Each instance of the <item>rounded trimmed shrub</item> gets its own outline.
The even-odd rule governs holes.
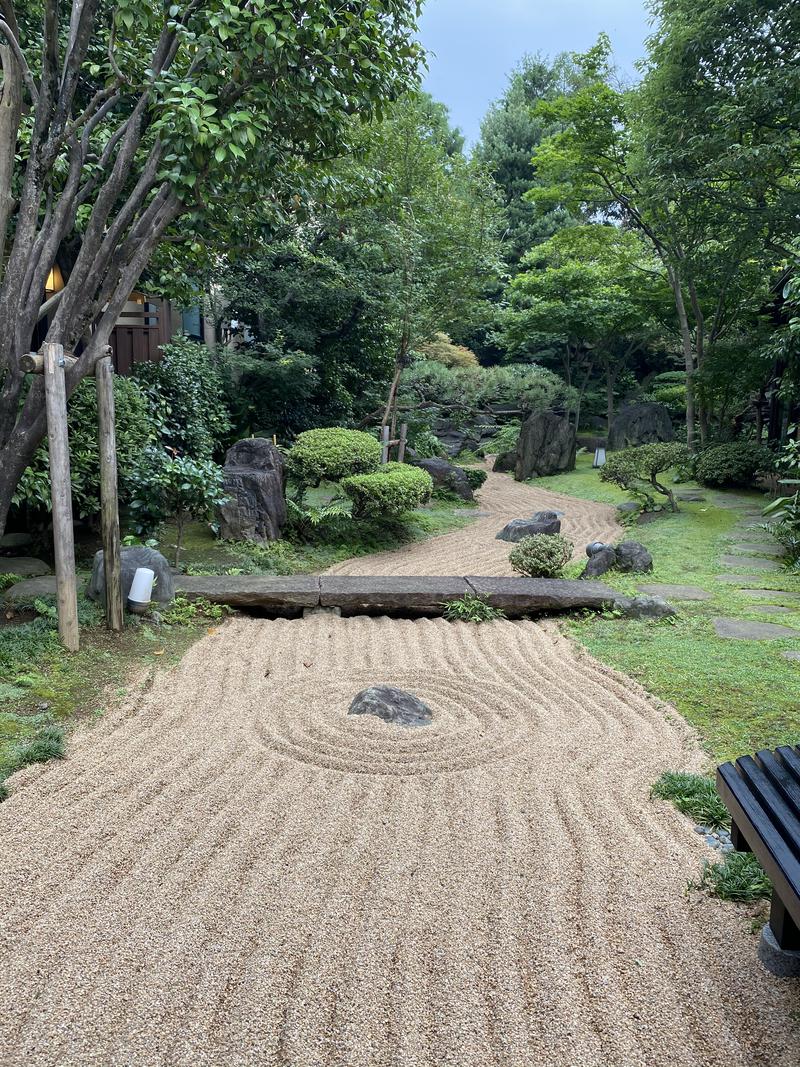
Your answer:
[[[536,578],[561,578],[564,566],[571,560],[574,550],[573,543],[560,534],[537,534],[522,538],[510,552],[509,560],[513,569],[524,576]]]
[[[695,465],[695,474],[698,481],[703,485],[715,487],[748,487],[753,486],[757,473],[774,471],[775,457],[769,449],[753,443],[740,441],[714,446],[703,451],[697,459]]]
[[[381,463],[381,443],[368,432],[338,428],[319,428],[300,433],[288,454],[288,465],[290,476],[301,485],[316,486],[323,481],[336,481],[353,475],[366,474],[376,471]]]
[[[425,470],[407,464],[393,462],[385,465],[376,473],[351,476],[342,481],[341,487],[353,503],[353,515],[358,518],[396,516],[419,506],[430,499],[433,489],[433,480]]]

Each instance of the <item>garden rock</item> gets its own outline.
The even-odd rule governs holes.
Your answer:
[[[495,459],[493,466],[493,471],[499,473],[513,473],[516,468],[516,462],[517,454],[515,450],[498,454]]]
[[[623,572],[646,572],[653,570],[653,557],[643,544],[635,541],[624,541],[616,546],[616,568]]]
[[[612,421],[608,446],[610,451],[615,451],[646,444],[661,442],[670,442],[674,440],[674,430],[668,409],[662,403],[644,402],[625,406]]]
[[[429,458],[413,457],[410,462],[414,466],[421,468],[429,473],[434,483],[434,489],[445,490],[451,492],[465,500],[473,500],[473,491],[470,485],[466,474],[463,469],[442,458]]]
[[[603,545],[600,549],[596,550],[590,557],[586,566],[580,576],[581,579],[596,578],[606,573],[615,567],[616,563],[616,552],[613,546],[609,545]]]
[[[348,714],[355,715],[373,715],[387,722],[406,727],[412,727],[429,725],[434,717],[431,709],[413,694],[391,686],[374,686],[366,689],[357,694],[350,706]]]
[[[537,511],[532,517],[533,522],[543,523],[558,521],[564,514],[564,512],[558,511],[551,510],[547,511]]]
[[[560,519],[541,522],[534,519],[518,519],[512,520],[496,535],[496,539],[516,543],[527,537],[542,534],[552,535],[560,533],[561,527]]]
[[[633,598],[621,597],[616,598],[614,602],[614,608],[622,613],[625,618],[636,620],[656,620],[677,615],[676,609],[663,598],[645,595],[640,595]]]
[[[636,512],[640,510],[640,505],[634,501],[627,501],[621,503],[616,506],[617,511],[622,514],[627,514]]]
[[[14,574],[23,577],[35,577],[50,574],[52,570],[44,561],[31,557],[0,557],[0,574]]]
[[[568,419],[548,410],[530,415],[522,425],[517,446],[515,476],[519,482],[532,477],[547,476],[575,469],[576,437],[574,428]]]
[[[738,568],[761,571],[780,571],[780,566],[774,560],[761,557],[744,556],[729,554],[725,554],[720,557],[722,564],[728,567]]]
[[[151,569],[154,573],[155,579],[151,600],[161,603],[170,603],[174,598],[174,579],[168,562],[164,556],[156,550],[142,546],[122,547],[121,554],[121,580],[123,600],[127,599],[136,570],[141,567]],[[103,603],[105,599],[104,553],[101,549],[94,556],[92,571],[86,594],[89,599]]]
[[[263,542],[279,539],[287,517],[284,491],[285,481],[285,463],[281,452],[269,441],[263,438],[250,438],[238,442],[227,452],[223,473],[223,484],[226,501],[219,509],[221,538],[229,540]]]
[[[732,618],[718,617],[713,619],[713,623],[717,636],[728,639],[739,640],[763,640],[795,637],[800,638],[800,631],[784,626],[768,623],[756,622]]]

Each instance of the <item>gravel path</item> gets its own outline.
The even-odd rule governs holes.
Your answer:
[[[508,542],[496,540],[496,535],[511,519],[529,517],[538,510],[563,510],[562,532],[575,543],[575,557],[585,557],[585,546],[590,540],[616,541],[623,532],[616,520],[617,514],[612,506],[555,493],[524,483],[518,483],[509,474],[495,474],[489,471],[487,480],[476,495],[480,512],[484,514],[465,528],[389,551],[351,559],[333,566],[325,573],[347,575],[453,575],[501,576],[514,574],[507,562],[511,546]]]
[[[135,704],[75,735],[66,761],[21,772],[0,812],[0,1062],[15,1067],[577,1067],[795,1067],[800,1058],[795,987],[767,976],[756,960],[756,939],[743,912],[684,890],[710,851],[670,805],[649,800],[648,787],[663,769],[698,765],[700,754],[681,719],[649,701],[638,687],[579,652],[549,624],[499,622],[477,627],[435,620],[339,619],[319,615],[296,621],[235,618],[194,646],[175,670],[161,673]],[[345,712],[355,691],[376,680],[410,689],[433,708],[435,725],[411,731]]]

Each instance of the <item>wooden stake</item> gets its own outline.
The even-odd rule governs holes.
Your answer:
[[[112,631],[121,632],[124,626],[124,614],[121,575],[121,553],[118,496],[118,479],[115,430],[115,412],[113,382],[113,364],[110,357],[104,357],[97,362],[96,376],[98,407],[98,437],[100,462],[101,519],[106,595],[106,622]]]
[[[382,427],[382,454],[381,463],[385,465],[388,461],[390,433],[388,424]]]
[[[69,651],[77,651],[79,647],[79,630],[77,612],[77,594],[72,517],[71,479],[67,422],[67,416],[63,345],[46,342],[43,346],[43,365],[47,420],[54,548],[58,607],[58,631],[63,645]]]
[[[407,423],[401,423],[400,434],[398,445],[398,462],[402,463],[404,461],[407,439],[407,432],[408,428]]]

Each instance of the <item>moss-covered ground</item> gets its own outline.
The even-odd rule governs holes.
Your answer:
[[[701,490],[707,499],[696,502],[679,502],[680,511],[631,528],[627,536],[645,544],[654,556],[654,571],[646,576],[609,573],[602,579],[622,593],[632,596],[641,583],[691,584],[707,590],[713,598],[703,601],[675,601],[679,617],[658,623],[629,621],[610,617],[589,616],[567,623],[568,631],[596,657],[641,682],[650,692],[674,704],[697,729],[713,760],[723,760],[762,748],[800,741],[800,663],[786,660],[781,653],[787,649],[800,650],[800,604],[781,597],[782,592],[800,592],[800,578],[783,571],[761,573],[752,585],[776,591],[768,601],[751,599],[738,587],[719,580],[733,570],[719,562],[733,542],[760,540],[767,536],[759,530],[742,533],[743,511],[761,507],[766,502],[762,494]],[[588,456],[580,456],[575,472],[537,480],[536,485],[575,496],[617,504],[627,498],[622,491],[601,481]],[[711,622],[716,615],[798,627],[798,640],[730,640],[717,637]],[[757,609],[767,603],[786,606],[783,616],[766,615]],[[753,574],[744,555],[736,573]],[[687,482],[678,491],[699,487]]]

